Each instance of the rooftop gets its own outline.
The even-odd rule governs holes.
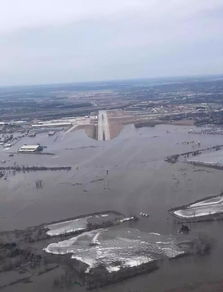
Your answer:
[[[28,151],[33,152],[37,151],[41,149],[41,146],[39,144],[35,144],[33,145],[24,145],[20,147],[18,151],[21,152]]]

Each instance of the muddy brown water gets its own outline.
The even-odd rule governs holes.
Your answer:
[[[144,231],[157,232],[167,234],[176,233],[179,227],[168,214],[168,209],[176,206],[185,204],[212,194],[217,194],[223,190],[223,171],[199,167],[183,163],[169,164],[163,160],[168,155],[192,150],[192,144],[184,144],[183,141],[201,141],[201,148],[223,143],[223,136],[218,135],[214,136],[197,135],[187,134],[191,127],[159,125],[153,128],[146,128],[136,129],[131,125],[124,128],[118,137],[108,142],[102,142],[91,139],[82,130],[66,134],[59,133],[49,138],[47,134],[40,134],[33,138],[27,136],[17,143],[9,150],[0,149],[0,164],[5,165],[12,165],[67,166],[72,166],[72,171],[55,171],[20,173],[7,172],[7,179],[1,178],[0,183],[0,230],[6,230],[25,227],[59,220],[93,212],[108,210],[116,210],[124,213],[128,216],[137,215],[142,211],[150,214],[149,218],[141,218],[134,226]],[[213,242],[213,247],[210,254],[202,257],[196,256],[183,258],[170,262],[164,263],[158,271],[150,274],[146,274],[96,290],[106,292],[121,291],[126,292],[145,291],[182,291],[183,288],[194,291],[199,288],[201,284],[223,280],[222,268],[223,250],[223,221],[215,222],[191,224],[191,229],[196,233],[207,234]],[[31,283],[8,287],[5,291],[55,291],[52,285],[52,281],[60,271],[56,270],[43,275],[37,278]],[[55,156],[19,154],[9,157],[9,152],[14,152],[25,143],[39,143],[48,147],[45,151],[55,153]],[[69,291],[86,291],[83,287],[75,286]],[[35,183],[41,180],[41,184]]]

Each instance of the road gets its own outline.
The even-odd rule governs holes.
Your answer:
[[[77,125],[79,124],[74,124],[64,133],[66,134],[70,133],[72,131],[79,126]]]
[[[110,140],[110,134],[109,123],[107,113],[106,111],[99,111],[98,116],[98,139],[99,141],[103,141]]]

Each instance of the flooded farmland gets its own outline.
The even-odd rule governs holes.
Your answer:
[[[97,141],[89,138],[83,130],[68,133],[60,132],[50,137],[45,133],[38,134],[34,137],[25,137],[20,140],[8,150],[2,148],[0,154],[1,166],[10,166],[17,165],[24,166],[71,167],[71,170],[23,172],[7,170],[0,182],[0,212],[1,216],[0,231],[18,229],[40,224],[57,221],[94,212],[102,212],[106,210],[114,210],[129,216],[138,216],[140,212],[148,213],[149,217],[142,218],[134,223],[134,227],[143,232],[156,232],[168,235],[178,233],[179,225],[168,213],[168,209],[192,202],[208,196],[221,193],[223,189],[222,171],[183,163],[170,164],[165,161],[166,156],[183,152],[192,151],[198,140],[202,148],[222,144],[222,136],[197,135],[189,134],[191,127],[181,126],[160,125],[155,127],[135,129],[132,124],[124,128],[118,137],[110,141]],[[214,244],[210,254],[200,257],[196,256],[192,257],[181,258],[176,261],[164,263],[159,270],[130,279],[98,290],[110,292],[115,291],[192,291],[199,288],[201,283],[223,281],[221,270],[222,247],[223,239],[222,231],[223,222],[219,221],[210,222],[192,223],[189,226],[193,233],[205,235],[209,237]],[[55,291],[52,285],[53,278],[62,271],[55,270],[37,278],[32,283],[20,284],[5,289],[5,291],[40,291],[44,285],[46,291]],[[31,154],[17,154],[17,149],[25,143],[30,144],[39,143],[46,147],[44,151],[55,155]],[[85,288],[75,285],[71,291],[84,291]],[[195,141],[195,143],[185,143],[185,141]]]

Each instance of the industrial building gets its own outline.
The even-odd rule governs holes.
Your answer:
[[[50,128],[55,127],[53,128],[58,127],[68,127],[72,126],[72,122],[68,120],[60,121],[62,120],[55,121],[57,120],[52,120],[54,121],[38,122],[37,124],[33,124],[32,127],[33,128]]]
[[[37,144],[35,145],[24,145],[19,148],[18,152],[23,153],[32,153],[42,151],[43,147],[41,145]]]

